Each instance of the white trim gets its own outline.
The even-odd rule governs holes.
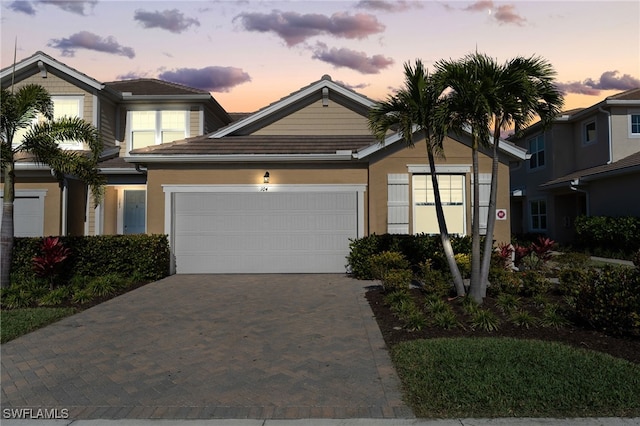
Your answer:
[[[315,83],[253,114],[211,134],[208,138],[220,138],[252,124],[281,110],[292,104],[301,100],[317,91],[321,91],[325,87],[338,93],[368,108],[372,108],[375,104],[375,102],[361,95],[347,89],[330,80],[323,79]]]
[[[141,154],[130,154],[124,158],[125,161],[133,163],[143,162],[146,163],[196,163],[219,162],[258,162],[281,161],[285,162],[296,161],[337,161],[352,160],[352,155],[350,150],[348,155],[345,151],[336,151],[336,154],[256,154],[202,155],[173,155],[151,154],[147,155]]]
[[[364,196],[367,186],[366,184],[265,184],[258,185],[252,184],[220,185],[182,185],[166,184],[161,186],[165,194],[164,221],[164,233],[168,235],[169,244],[171,252],[171,258],[170,273],[174,274],[176,270],[174,251],[173,221],[175,210],[175,205],[174,201],[176,193],[239,193],[262,192],[339,192],[357,192],[357,238],[363,237],[365,233],[364,222],[365,203]]]
[[[437,174],[463,174],[470,173],[471,169],[471,165],[467,165],[461,164],[460,165],[436,164],[435,170]],[[426,164],[408,164],[407,166],[409,173],[430,174],[431,172],[430,166]]]
[[[41,61],[45,64],[63,72],[69,76],[86,84],[95,89],[100,90],[104,89],[105,85],[92,78],[89,77],[42,53],[43,52],[38,52],[37,54],[16,64],[15,69],[16,74],[22,70],[36,64]],[[0,73],[0,78],[4,79],[11,75],[14,71],[14,66],[9,66]]]
[[[94,226],[94,234],[92,235],[102,235],[104,231],[104,207],[102,202],[95,207],[95,211],[94,213],[95,217]]]

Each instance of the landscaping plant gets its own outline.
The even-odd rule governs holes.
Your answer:
[[[54,290],[55,284],[55,279],[61,270],[64,261],[69,257],[71,253],[70,249],[66,248],[62,243],[58,237],[48,237],[43,239],[40,245],[40,255],[33,257],[32,261],[33,265],[33,270],[38,277],[46,279],[49,283],[50,290]]]

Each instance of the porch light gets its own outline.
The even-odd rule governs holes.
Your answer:
[[[263,182],[266,183],[264,184],[269,183],[270,175],[268,171],[266,171],[263,177]]]

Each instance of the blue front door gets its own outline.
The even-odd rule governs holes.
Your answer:
[[[145,206],[146,198],[146,190],[124,190],[124,209],[123,228],[124,234],[136,234],[145,233],[145,226],[146,210]]]

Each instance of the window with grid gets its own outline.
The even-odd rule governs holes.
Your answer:
[[[187,112],[183,110],[174,110],[170,111],[131,111],[130,116],[130,141],[131,149],[138,149],[153,145],[165,143],[185,138],[187,135]]]
[[[52,96],[51,99],[53,103],[53,115],[54,121],[64,117],[72,117],[70,118],[82,117],[83,100],[83,96]],[[59,141],[59,146],[64,149],[82,149],[82,142],[71,140]],[[13,147],[17,146],[21,144],[24,137],[28,131],[29,127],[17,130],[13,140]],[[33,125],[46,120],[43,115],[39,114],[31,123]]]
[[[636,114],[631,114],[630,121],[630,129],[631,135],[638,136],[640,136],[640,113]]]
[[[546,200],[535,200],[530,202],[530,209],[531,231],[546,231],[547,227],[547,215]]]
[[[449,232],[452,234],[464,235],[465,234],[464,175],[452,175],[438,174],[438,183],[443,209]],[[435,207],[435,200],[431,175],[413,175],[413,233],[417,233],[435,234],[439,233],[439,227]]]
[[[542,134],[541,134],[536,137],[529,140],[528,143],[528,148],[531,155],[529,162],[529,169],[536,169],[545,166],[545,145],[544,138]]]

